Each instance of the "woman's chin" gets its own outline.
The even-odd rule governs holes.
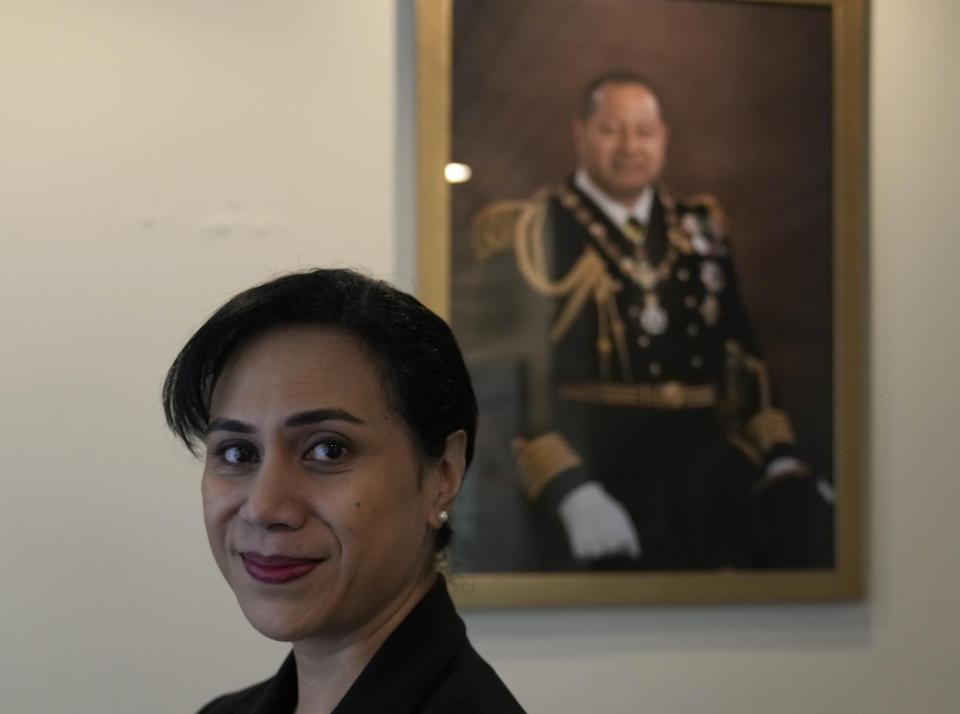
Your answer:
[[[262,635],[273,640],[285,642],[292,642],[306,638],[323,629],[323,623],[315,623],[307,615],[302,608],[289,608],[280,606],[276,603],[252,603],[240,601],[241,608],[250,625]]]

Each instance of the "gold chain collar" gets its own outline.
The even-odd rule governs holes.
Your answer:
[[[590,234],[604,253],[618,268],[624,275],[648,293],[656,290],[657,286],[671,275],[681,252],[688,253],[692,250],[690,240],[684,234],[678,220],[676,203],[668,197],[660,197],[664,207],[668,236],[668,245],[666,254],[655,268],[650,262],[643,241],[638,241],[632,256],[624,251],[611,240],[607,227],[597,219],[589,207],[585,206],[580,196],[568,188],[564,186],[558,189],[557,194],[560,202]]]

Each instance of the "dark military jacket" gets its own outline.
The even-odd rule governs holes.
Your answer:
[[[542,205],[547,214],[541,234],[516,235],[519,269],[532,287],[556,301],[551,371],[555,414],[574,404],[631,411],[631,420],[648,423],[672,414],[709,412],[709,421],[720,424],[746,455],[762,467],[778,456],[793,455],[794,436],[789,420],[777,402],[769,370],[760,353],[739,294],[730,247],[720,206],[708,195],[681,202],[658,189],[643,237],[630,237],[614,223],[570,181],[550,194]],[[528,489],[534,497],[552,478],[542,473],[528,474]],[[536,265],[537,252],[551,256]],[[565,441],[583,441],[560,431]],[[591,449],[583,445],[574,451],[581,455]],[[535,245],[545,239],[547,247]]]
[[[741,301],[723,214],[717,200],[706,195],[680,201],[658,188],[647,227],[621,229],[571,181],[552,191],[522,202],[506,202],[475,220],[474,246],[492,253],[512,242],[519,271],[530,288],[554,303],[547,377],[530,380],[550,385],[542,396],[548,402],[549,424],[536,424],[515,454],[528,498],[550,512],[575,487],[589,480],[599,481],[632,515],[646,550],[667,552],[662,561],[712,565],[747,563],[725,553],[701,553],[724,539],[720,531],[745,529],[744,497],[766,486],[765,469],[776,457],[796,455],[792,425],[777,400],[769,369],[760,352]],[[723,511],[726,521],[720,524],[713,511]]]

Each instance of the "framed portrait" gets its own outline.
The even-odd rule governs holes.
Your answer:
[[[471,374],[481,410],[474,457],[450,520],[455,532],[449,555],[454,593],[462,607],[490,607],[833,600],[863,597],[864,403],[864,308],[866,92],[865,0],[419,0],[418,5],[418,291],[422,300],[452,324]]]

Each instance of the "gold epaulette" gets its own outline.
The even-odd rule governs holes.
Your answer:
[[[683,201],[684,205],[698,207],[702,207],[706,209],[709,222],[714,236],[721,238],[727,238],[727,218],[718,198],[714,194],[708,193],[700,193],[692,196],[688,199]]]
[[[546,195],[541,191],[526,199],[497,201],[482,208],[471,220],[471,246],[476,257],[481,260],[485,260],[500,252],[513,246],[519,236],[542,226],[546,213]]]

